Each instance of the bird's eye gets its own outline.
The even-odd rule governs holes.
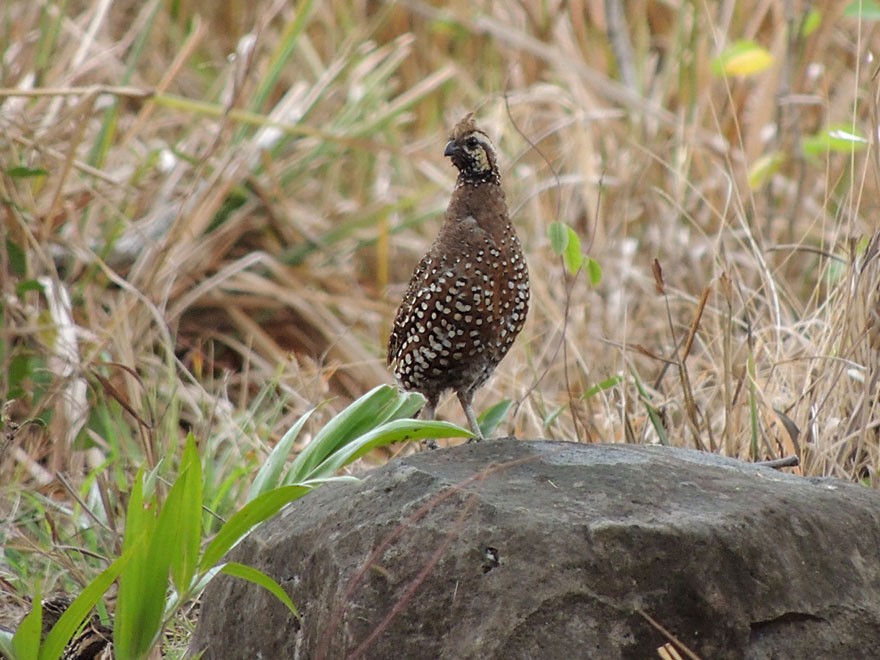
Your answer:
[[[467,147],[471,149],[473,149],[477,147],[479,143],[476,137],[470,137],[466,142]]]

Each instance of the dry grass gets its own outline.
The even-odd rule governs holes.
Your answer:
[[[502,430],[520,435],[598,442],[667,442],[747,458],[800,455],[803,473],[877,482],[880,249],[878,235],[877,81],[870,54],[880,50],[876,25],[843,16],[839,3],[821,3],[821,24],[804,37],[804,6],[772,2],[628,3],[623,34],[608,24],[600,1],[491,3],[346,3],[148,3],[85,1],[65,5],[11,1],[1,10],[0,161],[3,206],[1,392],[4,403],[1,475],[6,554],[0,577],[14,592],[47,569],[49,585],[85,579],[96,562],[61,546],[86,546],[112,557],[112,543],[55,537],[28,517],[36,501],[53,503],[49,526],[80,509],[71,495],[123,493],[135,469],[174,455],[190,428],[202,442],[219,509],[233,503],[272,444],[302,412],[323,403],[316,426],[389,375],[383,363],[385,338],[404,282],[435,231],[455,174],[441,154],[447,127],[472,108],[503,151],[505,185],[532,272],[534,306],[522,337],[477,401],[478,411],[506,397],[518,403]],[[598,287],[566,274],[550,247],[546,227],[556,219],[572,225],[605,273]],[[712,74],[711,59],[735,39],[753,39],[771,51],[774,64],[760,75],[726,79]],[[864,150],[804,157],[806,138],[839,123],[853,123],[868,139]],[[749,175],[772,156],[777,169],[756,184]],[[107,512],[109,528],[122,524],[116,503]],[[439,414],[463,423],[454,401]],[[59,485],[55,472],[67,473],[69,488]],[[24,177],[19,166],[46,171]]]

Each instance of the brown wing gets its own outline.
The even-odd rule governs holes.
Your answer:
[[[405,338],[408,321],[412,312],[412,306],[418,292],[424,285],[425,275],[432,261],[431,255],[427,254],[422,259],[414,271],[395,317],[388,343],[386,364],[390,365],[395,360]]]

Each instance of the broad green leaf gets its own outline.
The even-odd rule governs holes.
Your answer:
[[[771,66],[773,62],[773,57],[770,52],[751,40],[740,40],[735,42],[712,61],[712,72],[717,76],[746,76],[758,74]]]
[[[127,600],[125,605],[134,608],[136,624],[129,647],[119,654],[126,658],[125,652],[136,658],[146,656],[155,645],[161,633],[168,593],[168,579],[170,573],[179,592],[185,590],[191,582],[195,572],[201,535],[202,476],[201,466],[194,439],[191,434],[187,439],[179,474],[172,486],[158,516],[153,533],[146,542],[146,551],[135,556],[132,568],[138,575],[136,583],[141,596],[137,601]],[[127,578],[127,573],[120,582],[120,591]]]
[[[594,259],[588,256],[585,261],[585,266],[591,286],[596,287],[602,282],[602,269],[600,264]]]
[[[309,486],[297,485],[291,485],[274,489],[260,495],[248,503],[229,518],[205,550],[199,563],[199,570],[203,572],[211,568],[230,550],[244,538],[251,529],[274,515],[287,504],[301,497],[311,490]]]
[[[513,405],[513,400],[505,399],[486,410],[478,419],[479,425],[484,437],[488,437],[492,435],[503,420]]]
[[[416,393],[402,394],[394,387],[381,384],[351,404],[323,427],[295,459],[284,481],[288,485],[302,482],[313,477],[315,467],[330,456],[349,443],[388,421],[412,416],[424,403],[424,397]]]
[[[114,644],[117,657],[128,658],[139,658],[147,653],[156,637],[164,607],[168,583],[169,557],[167,552],[163,552],[160,543],[169,543],[167,539],[157,539],[158,519],[155,498],[146,503],[143,498],[143,469],[139,471],[134,483],[127,511],[124,544],[125,550],[131,552],[130,564],[124,574],[120,576],[114,625]]]
[[[203,481],[200,461],[194,437],[191,432],[187,438],[180,470],[180,474],[174,484],[164,505],[157,533],[171,539],[171,575],[178,592],[183,592],[191,583],[197,565],[201,538],[202,502]],[[163,530],[163,522],[167,526],[167,530]]]
[[[274,595],[299,619],[299,614],[294,604],[287,594],[276,581],[262,571],[245,565],[233,562],[229,562],[222,567],[222,572],[226,574],[244,579],[264,588]]]
[[[12,639],[12,644],[15,660],[38,660],[40,653],[42,621],[42,598],[38,587],[33,599],[33,607],[19,625]]]
[[[567,226],[568,240],[563,255],[563,261],[569,273],[573,275],[577,273],[583,264],[583,255],[581,251],[581,244],[580,239],[575,231],[571,228]]]
[[[387,385],[380,385],[351,404],[327,423],[300,453],[292,464],[285,481],[288,485],[304,481],[316,466],[352,438],[357,437],[385,420],[390,408],[396,409],[397,389]]]
[[[303,414],[297,421],[284,435],[270,453],[266,461],[257,474],[253,482],[248,495],[248,501],[252,501],[258,496],[273,488],[277,488],[281,483],[281,477],[284,466],[292,450],[293,445],[303,427],[314,411],[314,408]]]
[[[854,18],[866,21],[875,21],[880,20],[880,3],[873,0],[854,0],[845,7],[843,14],[845,17]]]
[[[359,437],[331,455],[308,475],[309,480],[333,476],[338,470],[377,447],[403,441],[411,441],[432,438],[462,437],[467,438],[475,437],[472,432],[447,422],[401,419],[384,424]]]
[[[567,246],[569,238],[569,228],[566,224],[559,222],[554,222],[549,225],[547,232],[551,247],[555,254],[562,256]]]
[[[829,127],[825,130],[803,139],[802,148],[805,154],[812,157],[823,156],[828,153],[842,153],[849,154],[855,151],[863,151],[868,145],[867,139],[854,127],[850,125],[836,124]]]
[[[388,413],[384,421],[388,421],[396,419],[411,418],[423,408],[425,403],[425,398],[421,394],[414,392],[408,392],[400,393],[399,391],[397,399],[393,403],[395,404],[389,407]]]
[[[155,523],[155,513],[147,508],[144,503],[143,494],[144,472],[142,467],[136,474],[129,498],[129,504],[127,509],[125,529],[123,537],[123,550],[128,549],[135,546],[143,537],[149,537]]]

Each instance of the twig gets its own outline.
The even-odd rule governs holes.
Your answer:
[[[758,461],[753,464],[777,469],[787,467],[796,467],[800,465],[798,456],[793,455],[787,457],[764,461]]]
[[[691,660],[700,660],[699,656],[692,651],[673,634],[651,616],[642,610],[637,608],[636,612],[640,615],[654,628],[672,644],[686,656]]]

